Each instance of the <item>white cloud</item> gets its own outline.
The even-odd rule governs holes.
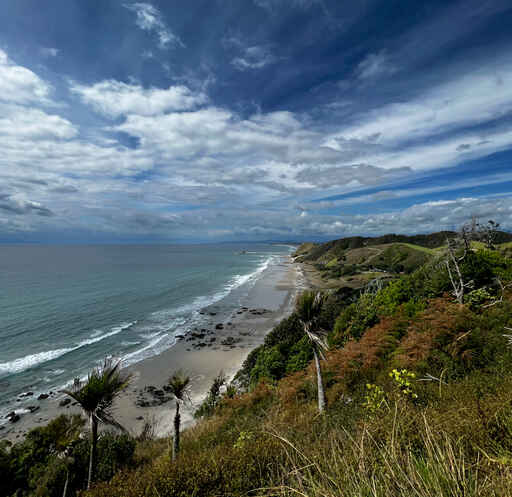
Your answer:
[[[56,48],[48,47],[42,47],[40,50],[41,54],[45,57],[55,57],[59,54],[60,50]]]
[[[377,134],[379,143],[397,144],[401,142],[424,137],[490,121],[512,112],[512,60],[498,60],[488,67],[484,66],[477,71],[473,70],[458,74],[449,81],[441,84],[408,101],[392,103],[375,109],[362,116],[355,124],[344,129],[340,134],[346,138],[366,139]]]
[[[358,233],[408,232],[436,230],[445,225],[458,224],[463,217],[474,210],[483,215],[496,206],[496,219],[509,226],[512,200],[459,199],[455,201],[424,203],[401,211],[363,216],[335,216],[322,213],[323,204],[308,203],[307,199],[335,188],[348,190],[370,183],[377,183],[407,172],[406,168],[438,167],[475,154],[488,154],[512,144],[512,128],[492,129],[486,136],[472,131],[462,131],[455,136],[438,138],[429,134],[430,142],[407,142],[408,126],[429,126],[411,114],[399,127],[400,111],[387,105],[371,114],[362,116],[350,126],[336,123],[317,127],[311,116],[285,111],[255,114],[245,118],[234,111],[212,105],[204,90],[193,90],[188,87],[150,88],[109,80],[90,85],[72,83],[71,91],[98,113],[118,119],[113,126],[83,131],[72,121],[55,113],[51,114],[43,107],[49,100],[50,86],[32,71],[12,63],[4,53],[0,51],[0,69],[18,67],[27,82],[14,87],[11,103],[0,103],[0,180],[4,195],[0,197],[0,229],[5,232],[68,228],[88,232],[207,238],[211,236],[289,237],[340,236]],[[465,75],[453,80],[403,104],[417,105],[430,99],[460,108],[459,94]],[[496,95],[485,95],[484,87],[477,85],[473,94],[467,94],[465,105],[475,96],[478,119],[484,118],[483,105],[507,107],[506,90],[499,87]],[[127,147],[115,139],[119,131],[137,138],[135,150]],[[472,74],[469,84],[479,82],[480,74]],[[380,120],[381,127],[372,127],[371,117]],[[299,213],[295,205],[300,202],[308,207]],[[443,120],[456,130],[458,121]],[[183,204],[194,205],[193,210],[183,212]],[[465,114],[458,110],[458,117],[464,124]],[[37,92],[33,88],[47,88],[47,92]],[[437,133],[438,127],[433,125],[429,133]],[[387,112],[390,123],[389,128],[384,116]]]
[[[139,28],[145,31],[154,32],[157,34],[159,41],[159,45],[161,49],[172,48],[185,47],[185,46],[181,39],[171,31],[171,30],[165,23],[159,10],[151,4],[142,2],[138,2],[131,4],[124,4],[124,6],[136,14],[136,23]]]
[[[242,71],[249,70],[260,69],[266,66],[277,62],[279,59],[271,53],[269,47],[259,46],[251,46],[249,47],[243,48],[241,55],[232,59],[231,63],[238,69]]]
[[[361,80],[365,80],[374,79],[383,76],[388,76],[396,72],[397,68],[391,63],[388,56],[385,51],[380,51],[380,52],[367,55],[359,64],[356,71],[357,77]]]
[[[128,84],[113,80],[107,80],[88,86],[73,83],[71,87],[72,92],[79,95],[85,103],[93,106],[95,110],[110,117],[117,117],[121,115],[133,114],[145,116],[149,116],[171,111],[186,110],[194,108],[207,102],[207,97],[203,92],[194,93],[185,86],[170,86],[166,89],[152,88],[146,89],[139,85]]]
[[[51,90],[51,86],[40,78],[32,71],[24,67],[18,65],[9,59],[6,53],[0,49],[0,101],[12,103],[31,103],[50,104],[49,94]]]
[[[7,140],[12,137],[14,137],[19,140],[24,139],[37,139],[44,138],[69,139],[75,137],[78,132],[77,128],[69,121],[57,115],[51,115],[41,110],[34,108],[0,104],[0,136]]]

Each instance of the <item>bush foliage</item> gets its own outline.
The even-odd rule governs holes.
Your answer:
[[[288,496],[449,497],[487,497],[512,495],[512,347],[508,345],[505,328],[512,327],[512,294],[505,287],[512,279],[512,261],[499,251],[471,251],[461,264],[464,278],[473,282],[466,305],[459,305],[451,294],[452,287],[442,259],[430,259],[424,266],[393,281],[376,291],[355,292],[344,288],[326,297],[320,320],[329,337],[330,350],[322,364],[328,408],[319,416],[316,406],[316,379],[311,347],[295,314],[284,320],[267,335],[264,344],[250,353],[235,381],[245,389],[244,393],[217,394],[207,407],[208,416],[183,434],[181,455],[171,462],[165,441],[147,441],[136,447],[131,439],[106,435],[100,440],[98,473],[102,481],[84,495],[91,497],[237,496],[256,495]],[[77,419],[59,418],[20,444],[0,450],[0,468],[9,475],[0,490],[9,496],[26,480],[22,493],[37,495],[60,495],[67,470],[57,455],[68,442],[69,427],[83,428]],[[73,489],[82,488],[85,474],[83,455],[87,454],[87,441],[80,441],[76,449],[76,466],[73,470]],[[134,457],[134,449],[145,456]]]

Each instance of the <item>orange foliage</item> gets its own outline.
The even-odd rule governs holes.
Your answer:
[[[455,337],[456,320],[464,310],[461,306],[446,299],[439,298],[429,301],[429,308],[416,317],[413,323],[409,326],[407,334],[402,341],[398,352],[395,357],[397,364],[401,367],[410,367],[420,361],[426,359],[431,352],[435,344],[437,338],[448,333],[454,334],[454,338],[458,339],[463,338],[465,330],[457,337]]]
[[[359,340],[350,340],[343,348],[334,350],[328,353],[326,360],[321,362],[324,377],[330,376],[332,386],[326,390],[328,403],[336,402],[346,392],[350,382],[380,369],[393,357],[393,362],[400,367],[413,367],[417,362],[426,359],[436,345],[436,338],[448,334],[453,335],[454,355],[460,353],[460,347],[464,344],[466,330],[458,330],[458,319],[467,310],[445,298],[437,298],[430,301],[426,310],[409,320],[400,315],[384,318],[377,324],[367,330]],[[278,393],[282,405],[289,408],[293,405],[303,405],[308,402],[305,397],[306,383],[316,387],[316,373],[313,361],[305,371],[298,372],[281,380],[278,386]]]

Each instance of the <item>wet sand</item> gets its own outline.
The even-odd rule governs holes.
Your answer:
[[[292,312],[297,293],[306,286],[301,269],[289,259],[258,280],[250,291],[247,307],[234,309],[228,318],[217,322],[215,305],[202,311],[211,319],[203,330],[191,330],[180,338],[175,345],[158,355],[144,360],[127,368],[134,375],[129,385],[114,404],[114,416],[132,435],[138,435],[147,419],[154,424],[157,437],[171,433],[175,402],[163,388],[174,371],[181,370],[190,377],[189,400],[182,409],[182,426],[186,427],[193,423],[193,413],[205,397],[215,377],[221,372],[231,381],[250,351],[262,343],[267,333],[285,317]],[[65,406],[58,406],[65,396],[55,395],[45,400],[34,401],[40,408],[37,412],[24,414],[18,422],[6,427],[0,434],[1,438],[17,441],[31,428],[44,425],[52,418],[62,413],[70,414],[82,412],[73,402]]]

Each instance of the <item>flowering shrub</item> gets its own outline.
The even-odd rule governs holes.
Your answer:
[[[382,388],[377,385],[368,383],[366,385],[367,392],[365,397],[365,401],[362,406],[368,411],[371,416],[375,415],[385,403],[386,405],[385,394]]]
[[[404,397],[412,399],[417,399],[418,395],[412,391],[411,380],[415,378],[415,374],[404,369],[400,370],[394,369],[388,374],[394,381],[399,391]]]

